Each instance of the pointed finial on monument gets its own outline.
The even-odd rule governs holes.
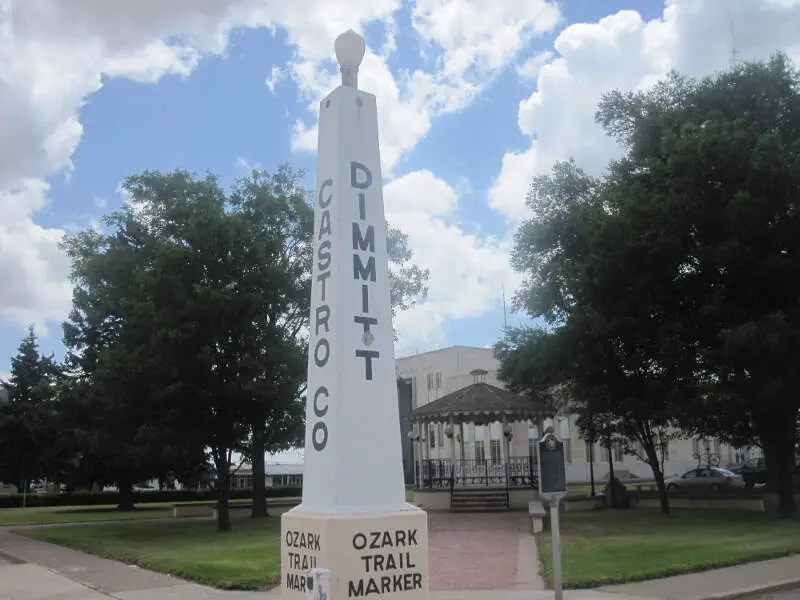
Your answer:
[[[342,85],[357,88],[358,86],[358,71],[365,53],[366,47],[364,38],[351,29],[335,38],[335,52],[340,66],[342,78]]]

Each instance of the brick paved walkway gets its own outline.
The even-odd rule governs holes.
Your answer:
[[[529,529],[526,513],[467,514],[435,513],[431,512],[429,516],[429,535],[430,585],[432,590],[501,589],[524,588],[533,590],[545,588],[538,572],[538,556],[535,543]]]

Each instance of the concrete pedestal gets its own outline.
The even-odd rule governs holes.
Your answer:
[[[282,600],[304,600],[306,596],[306,576],[311,568],[324,568],[330,570],[331,600],[342,600],[351,598],[372,597],[384,600],[401,599],[427,600],[429,592],[428,573],[428,540],[427,513],[416,508],[388,513],[360,515],[339,515],[308,513],[299,507],[281,515],[282,552],[281,563]]]

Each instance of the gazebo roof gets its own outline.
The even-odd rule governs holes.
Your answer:
[[[448,420],[452,417],[455,421],[466,422],[485,421],[492,418],[505,417],[509,420],[519,420],[534,419],[546,416],[546,410],[543,404],[498,387],[480,381],[455,391],[429,403],[415,409],[407,416],[409,420],[419,422]]]

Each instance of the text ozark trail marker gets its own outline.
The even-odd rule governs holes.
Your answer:
[[[387,230],[383,203],[376,98],[358,89],[358,71],[366,50],[364,39],[351,30],[336,38],[335,49],[341,68],[342,84],[320,102],[315,205],[304,476],[302,504],[282,516],[282,598],[305,599],[308,572],[328,572],[332,600],[362,597],[425,599],[428,595],[428,542],[427,513],[405,502],[387,247]]]

